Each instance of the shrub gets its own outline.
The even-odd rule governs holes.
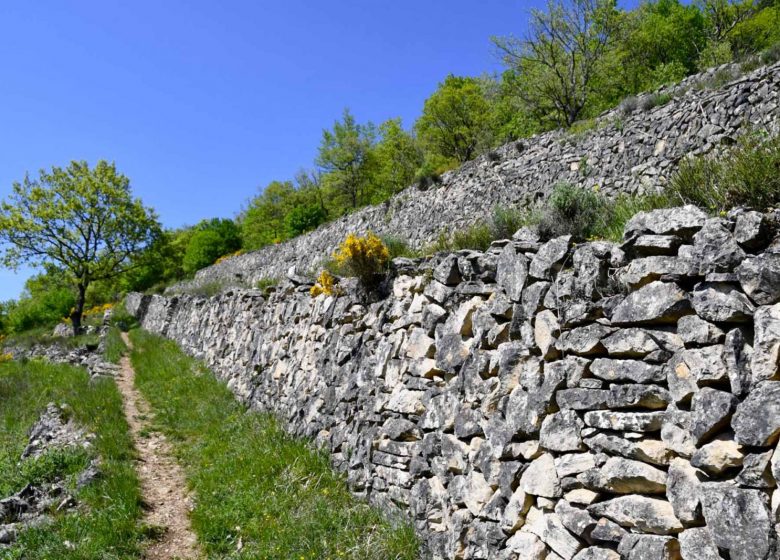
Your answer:
[[[653,93],[643,98],[641,102],[641,109],[644,111],[648,111],[658,106],[664,105],[670,101],[673,96],[668,93]]]
[[[614,200],[605,202],[603,217],[590,232],[590,237],[618,241],[622,240],[625,225],[637,212],[647,211],[670,206],[670,200],[665,195],[644,195],[640,196],[622,195]]]
[[[765,65],[769,65],[774,63],[780,60],[780,41],[771,46],[761,53],[760,57],[761,63]]]
[[[620,112],[624,115],[629,115],[633,113],[637,109],[639,105],[639,99],[635,96],[630,96],[622,100],[618,108]]]
[[[298,206],[292,209],[285,217],[285,224],[290,236],[294,237],[313,230],[326,221],[328,216],[324,208],[318,204],[309,204],[311,205]]]
[[[278,285],[279,283],[278,278],[270,277],[268,278],[263,278],[256,283],[255,288],[264,292],[264,293],[268,293],[269,289]]]
[[[378,283],[379,277],[386,271],[390,256],[389,250],[382,240],[369,231],[366,236],[361,237],[350,233],[333,255],[335,262],[346,275],[357,277],[363,286],[367,288],[374,288]]]
[[[75,305],[75,297],[69,289],[59,288],[37,294],[33,297],[26,297],[20,300],[8,310],[6,321],[8,330],[17,333],[38,327],[44,327],[53,326],[70,313],[71,308]]]
[[[234,252],[221,256],[215,260],[213,264],[219,264],[233,257],[239,256],[243,254],[245,252],[242,250],[238,250]]]
[[[727,153],[715,156],[701,156],[696,158],[683,160],[680,164],[667,189],[668,196],[674,200],[694,204],[712,210],[723,210],[736,206],[747,206],[759,209],[769,208],[780,202],[780,136],[770,137],[765,133],[751,132],[743,135],[734,148]]]
[[[13,355],[9,353],[0,353],[0,364],[1,364],[13,361]]]
[[[463,230],[458,230],[450,234],[445,230],[440,233],[437,240],[422,252],[429,254],[445,251],[455,251],[468,249],[484,251],[488,249],[491,243],[496,240],[510,238],[516,231],[525,226],[533,225],[538,222],[538,216],[533,212],[512,207],[496,206],[490,220],[484,220],[470,226]]]
[[[324,294],[329,296],[334,295],[338,295],[339,291],[337,284],[337,280],[331,273],[326,270],[323,270],[318,277],[314,286],[310,287],[310,296],[315,297]]]
[[[490,228],[493,240],[510,238],[522,227],[534,224],[539,220],[534,213],[513,207],[498,206],[494,208]]]
[[[562,235],[571,235],[576,239],[581,240],[589,237],[602,226],[605,219],[606,206],[602,197],[596,192],[576,187],[567,183],[561,183],[555,187],[550,197],[539,224],[539,233],[543,239],[549,239]]]
[[[420,252],[410,247],[408,243],[405,240],[398,237],[390,236],[386,236],[381,238],[389,252],[390,260],[400,257],[415,258],[420,256]]]

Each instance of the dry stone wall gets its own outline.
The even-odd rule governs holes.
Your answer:
[[[725,69],[713,69],[708,73],[690,78],[670,91],[675,97],[669,102],[646,111],[639,109],[628,115],[616,110],[601,116],[595,130],[576,136],[564,131],[555,131],[506,145],[443,176],[441,184],[424,191],[412,186],[380,205],[365,208],[288,242],[229,259],[198,272],[195,280],[173,290],[218,282],[254,286],[262,278],[283,278],[292,267],[298,275],[313,270],[318,262],[329,257],[337,245],[350,232],[363,233],[370,229],[379,234],[401,238],[418,248],[433,242],[443,228],[462,228],[491,215],[495,206],[529,206],[547,197],[556,183],[564,181],[586,188],[597,186],[607,195],[651,192],[663,186],[681,157],[708,152],[729,144],[746,128],[777,128],[780,116],[780,63],[758,70],[717,90],[696,90],[696,84]],[[638,103],[641,107],[648,96],[642,96]]]
[[[147,329],[177,341],[188,353],[205,361],[242,401],[254,408],[279,414],[292,433],[309,437],[327,449],[357,495],[413,520],[429,557],[450,559],[647,560],[777,559],[780,500],[780,239],[776,234],[779,216],[741,210],[713,219],[693,207],[686,207],[636,215],[626,227],[625,243],[574,243],[566,236],[543,243],[529,230],[520,230],[513,239],[495,242],[487,252],[465,251],[424,260],[397,259],[390,294],[379,302],[363,303],[347,285],[342,296],[310,298],[307,285],[288,282],[271,293],[239,289],[210,298],[129,295],[127,305]]]

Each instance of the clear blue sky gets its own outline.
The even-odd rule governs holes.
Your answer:
[[[158,211],[166,227],[192,224],[206,217],[233,217],[244,201],[273,179],[289,179],[299,167],[311,166],[322,133],[348,106],[360,121],[380,122],[399,115],[407,126],[418,116],[424,100],[446,74],[476,75],[501,69],[491,47],[489,36],[524,32],[529,8],[542,5],[542,0],[402,0],[393,2],[289,0],[276,2],[179,0],[120,2],[34,0],[1,3],[0,14],[0,199],[7,195],[13,182],[52,165],[66,165],[71,160],[112,160],[131,179],[134,192]],[[0,269],[0,300],[17,296],[29,271],[14,275]]]

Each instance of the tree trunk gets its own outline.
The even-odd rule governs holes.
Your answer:
[[[85,303],[85,298],[87,287],[84,283],[78,286],[78,295],[76,303],[70,317],[75,337],[81,334],[82,326],[82,319]]]

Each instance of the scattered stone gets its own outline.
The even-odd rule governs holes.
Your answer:
[[[705,320],[719,323],[730,322],[745,322],[750,320],[755,310],[754,306],[746,296],[732,285],[725,283],[706,282],[697,286],[692,293],[692,305],[698,316]]]
[[[566,389],[561,390],[556,393],[556,400],[559,407],[565,410],[594,410],[607,408],[607,402],[610,394],[609,390],[580,388]]]
[[[629,534],[624,537],[618,548],[621,558],[628,560],[681,560],[679,544],[676,538],[661,536]]]
[[[764,215],[759,212],[753,211],[745,211],[737,215],[734,230],[734,239],[740,246],[748,250],[755,250],[765,246],[768,240],[770,227],[768,221]]]
[[[628,295],[615,309],[612,314],[612,324],[617,325],[676,323],[679,318],[689,313],[691,304],[685,292],[675,284],[655,281]]]
[[[655,385],[633,384],[624,384],[622,385],[612,385],[609,391],[609,395],[607,400],[608,408],[614,409],[629,408],[665,409],[671,400],[671,396],[667,390],[661,387]]]
[[[540,432],[540,445],[547,450],[561,453],[577,451],[583,448],[582,440],[580,432],[585,425],[574,410],[565,410],[560,412],[547,416],[543,422]]]
[[[766,253],[758,256],[746,259],[735,269],[741,286],[750,299],[758,305],[773,305],[780,300],[780,254],[774,253]]]
[[[677,331],[687,346],[701,346],[722,343],[724,336],[724,332],[719,328],[695,315],[687,315],[679,319],[677,326]]]
[[[664,419],[665,413],[661,412],[650,412],[646,413],[626,412],[596,411],[590,411],[585,414],[585,424],[596,428],[619,431],[646,432],[651,432],[660,430]]]
[[[625,328],[615,332],[601,341],[604,347],[610,356],[614,358],[642,358],[661,349],[656,341],[647,330],[639,328]]]
[[[636,383],[651,383],[663,381],[666,378],[663,367],[636,360],[619,360],[608,358],[598,358],[591,363],[590,372],[596,377],[608,381],[630,381]]]
[[[523,254],[517,252],[513,244],[507,244],[499,256],[497,264],[497,282],[501,286],[512,301],[518,302],[522,299],[523,290],[528,274],[529,261]]]
[[[545,453],[530,463],[528,468],[524,471],[520,480],[520,486],[527,494],[551,498],[556,498],[561,496],[561,489],[559,480],[555,468],[554,457],[550,453]]]
[[[664,500],[636,495],[628,495],[615,498],[589,506],[588,510],[591,515],[608,518],[624,527],[634,528],[643,532],[662,535],[675,534],[682,530],[683,526],[674,514],[671,504]]]
[[[675,514],[679,520],[688,525],[693,524],[701,520],[701,512],[699,496],[702,474],[685,459],[676,458],[671,461],[668,472],[666,495],[673,508]]]
[[[678,535],[678,539],[680,544],[680,550],[683,560],[723,560],[719,553],[717,546],[709,530],[703,527],[687,529]]]
[[[574,557],[574,560],[620,560],[620,555],[611,549],[598,547],[589,547],[582,550]]]
[[[780,303],[770,306],[760,307],[755,314],[754,321],[755,337],[751,365],[753,382],[780,379]]]
[[[728,469],[738,467],[742,465],[744,458],[744,454],[741,446],[735,441],[728,439],[728,435],[721,435],[715,440],[703,446],[694,453],[691,458],[691,464],[713,475],[719,475]]]
[[[744,457],[742,470],[737,478],[737,482],[742,486],[756,488],[768,489],[776,487],[776,482],[772,474],[771,465],[771,459],[774,452],[770,450],[762,453],[754,453],[748,454]]]
[[[688,239],[706,223],[707,215],[700,209],[692,204],[683,207],[667,209],[662,209],[639,213],[629,220],[624,229],[624,237],[628,239],[634,236],[649,233],[657,235],[675,235]]]
[[[541,540],[564,560],[571,560],[582,547],[580,541],[569,532],[564,526],[559,516],[554,514],[542,514],[537,516],[527,524],[524,529],[538,536]]]
[[[718,547],[727,550],[732,560],[766,559],[770,550],[772,529],[767,495],[759,490],[738,488],[726,483],[702,483],[701,499],[703,512],[710,534]]]
[[[571,241],[571,236],[566,235],[553,239],[543,244],[533,258],[530,265],[529,273],[532,278],[543,280],[550,280],[555,269],[565,258],[568,253]]]
[[[718,218],[712,218],[707,220],[703,227],[694,235],[694,255],[698,263],[700,274],[706,274],[712,272],[727,272],[739,264],[746,256],[735,240],[728,228],[725,220]]]
[[[731,424],[735,432],[736,441],[744,445],[766,447],[776,442],[780,433],[780,381],[763,381],[754,387],[744,401],[738,405]]]
[[[458,258],[454,255],[450,255],[443,260],[435,269],[433,273],[434,279],[446,286],[453,286],[458,284],[461,280],[461,275],[458,266]]]
[[[691,408],[692,414],[691,432],[697,445],[708,440],[714,435],[728,425],[732,413],[737,403],[737,399],[730,393],[706,387],[693,396]]]
[[[564,332],[560,337],[557,346],[560,351],[566,353],[570,353],[581,356],[588,356],[600,354],[604,352],[604,347],[601,342],[602,338],[608,336],[614,330],[594,322],[593,324],[577,328]]]
[[[602,467],[589,470],[577,478],[582,481],[586,488],[597,491],[602,491],[621,494],[632,494],[636,493],[651,494],[666,492],[666,473],[656,468],[641,462],[612,456]]]

